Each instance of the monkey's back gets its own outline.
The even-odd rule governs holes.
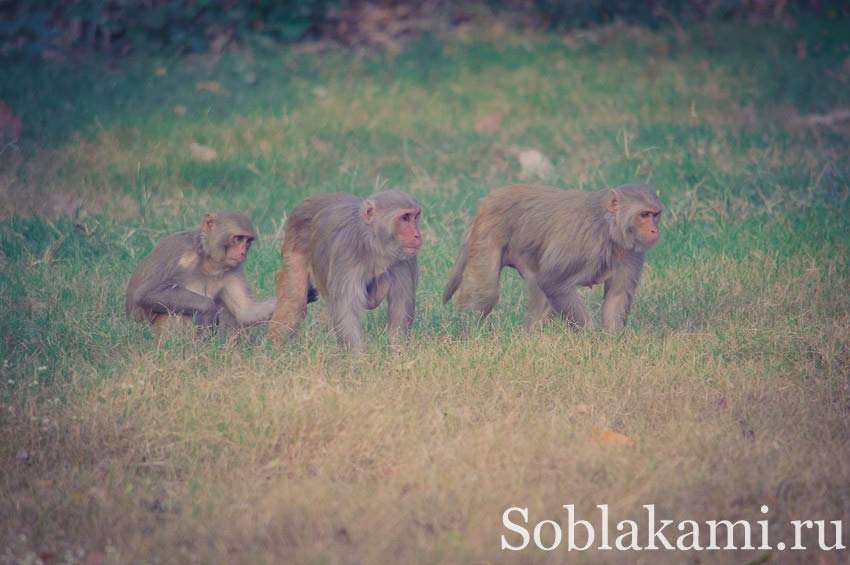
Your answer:
[[[175,267],[184,253],[193,249],[198,236],[198,230],[189,230],[168,235],[157,242],[152,249],[140,262],[129,278],[125,294],[125,315],[130,319],[149,320],[151,316],[149,312],[139,306],[140,298],[147,292],[156,281],[167,280],[170,275],[176,271]],[[163,256],[173,257],[163,269],[161,266]]]
[[[479,236],[493,237],[504,245],[507,252],[535,254],[542,242],[554,240],[565,241],[577,237],[593,223],[585,211],[597,209],[595,201],[599,199],[600,191],[564,190],[550,185],[530,185],[511,185],[494,190],[483,199],[476,220],[475,228],[479,231]]]
[[[326,286],[330,255],[330,247],[343,231],[350,228],[351,220],[356,218],[362,199],[352,194],[344,192],[318,194],[307,198],[293,208],[287,221],[286,237],[292,250],[305,256],[309,270],[311,284],[315,285],[322,295],[327,295]]]

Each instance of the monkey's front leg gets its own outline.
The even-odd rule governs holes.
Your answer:
[[[330,318],[335,335],[340,346],[344,349],[358,351],[361,349],[361,314],[365,309],[365,303],[358,308],[355,304],[344,302],[335,298],[331,298],[328,305]]]
[[[526,332],[529,332],[540,329],[545,321],[551,316],[552,307],[548,298],[538,284],[534,275],[529,275],[527,279],[527,288],[529,294],[527,311],[523,323],[523,327]]]
[[[329,274],[328,295],[328,305],[329,315],[333,330],[341,347],[350,350],[360,351],[361,347],[361,319],[367,305],[366,282],[357,273],[341,271],[337,273],[332,270]]]
[[[554,310],[559,314],[579,328],[590,328],[593,324],[586,307],[580,296],[578,295],[576,287],[572,284],[552,281],[542,287]]]
[[[418,280],[418,262],[413,259],[396,265],[389,274],[388,293],[387,297],[388,305],[387,314],[388,326],[392,335],[406,335],[409,331],[414,320],[416,299],[416,288]]]
[[[148,293],[139,300],[140,305],[154,313],[161,314],[175,313],[194,317],[196,325],[211,325],[215,323],[219,308],[215,301],[205,296],[198,294],[180,286],[172,285],[159,288]]]
[[[605,281],[602,311],[603,324],[606,331],[612,334],[619,334],[624,330],[628,317],[633,298],[641,273],[643,262],[643,254],[636,253],[625,258],[612,272],[610,277]]]

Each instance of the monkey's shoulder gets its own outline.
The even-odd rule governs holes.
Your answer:
[[[197,251],[198,239],[198,234],[197,229],[171,234],[157,241],[150,253],[140,262],[140,268],[151,264],[156,264],[161,269],[166,266],[170,270],[176,267],[181,267],[186,268],[186,263],[190,257],[199,259]],[[164,258],[167,259],[166,265],[163,265]]]
[[[486,196],[483,203],[488,204],[498,203],[509,204],[551,205],[552,203],[564,201],[581,201],[592,197],[596,193],[575,189],[565,189],[551,185],[537,184],[515,184],[495,189]]]
[[[293,208],[292,215],[300,215],[310,217],[314,216],[320,211],[330,208],[341,206],[359,205],[362,200],[358,197],[350,193],[344,192],[335,192],[333,193],[324,193],[311,196],[303,200]]]
[[[198,238],[199,231],[197,229],[173,233],[157,241],[154,247],[154,250],[161,249],[176,249],[182,247],[186,247],[191,248],[195,246]]]

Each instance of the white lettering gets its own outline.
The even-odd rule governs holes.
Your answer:
[[[832,521],[835,531],[835,544],[830,547],[826,545],[825,536],[826,536],[824,520],[819,520],[815,522],[818,526],[818,541],[820,549],[825,551],[845,549],[846,547],[842,542],[842,521]]]
[[[619,521],[616,527],[617,531],[623,531],[627,525],[631,526],[629,532],[617,536],[615,543],[615,547],[620,551],[631,549],[639,552],[642,549],[638,542],[638,527],[637,523],[631,520]],[[624,545],[622,540],[628,538],[632,539],[628,545]]]
[[[673,550],[674,548],[663,534],[663,530],[668,526],[673,524],[673,520],[660,520],[661,528],[656,531],[655,524],[655,509],[654,504],[651,504],[642,506],[647,510],[648,518],[648,544],[644,549],[651,550],[656,550],[660,548],[655,544],[656,540],[660,540],[665,549]]]
[[[559,524],[551,520],[543,520],[535,526],[533,534],[535,543],[537,547],[545,551],[550,551],[556,548],[560,545],[562,537],[562,531]],[[544,524],[551,524],[554,532],[554,542],[548,547],[543,544],[540,533]]]
[[[520,534],[523,540],[521,545],[515,546],[509,544],[504,535],[501,536],[501,549],[504,550],[520,551],[527,547],[530,541],[530,535],[527,529],[511,521],[510,516],[511,512],[519,512],[522,516],[525,522],[528,523],[528,508],[510,507],[503,514],[502,520],[504,527],[513,532]]]
[[[568,529],[567,533],[568,539],[568,551],[583,551],[588,549],[593,544],[595,537],[594,527],[588,521],[582,520],[575,521],[574,509],[574,505],[571,504],[562,506],[567,509],[568,517]],[[576,534],[575,529],[577,525],[582,525],[587,533],[587,539],[586,544],[580,547],[575,544]]]
[[[800,521],[802,520],[792,520],[791,523],[794,527],[795,531],[795,544],[790,548],[793,550],[805,550],[806,548],[802,544],[802,526],[804,525],[810,529],[813,527],[813,522],[810,520]]]
[[[731,550],[738,549],[755,549],[751,544],[751,528],[749,523],[744,520],[740,520],[733,523],[728,520],[722,520],[718,521],[710,520],[705,522],[709,528],[709,544],[706,549],[712,550],[721,549],[717,544],[717,532],[718,526],[725,526],[726,530],[726,545],[723,549]],[[734,528],[738,525],[743,525],[745,532],[745,544],[736,548],[734,537]]]
[[[684,520],[678,524],[677,529],[680,531],[684,532],[686,524],[691,526],[691,531],[678,537],[676,547],[680,550],[690,550],[701,551],[704,549],[699,542],[699,525],[696,521],[690,520]],[[689,536],[691,539],[690,545],[685,545],[684,540],[688,538]]]

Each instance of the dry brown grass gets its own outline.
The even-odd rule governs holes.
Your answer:
[[[29,522],[66,540],[85,540],[81,549],[107,550],[117,563],[152,559],[210,562],[458,562],[512,560],[500,550],[501,514],[509,506],[527,506],[535,519],[564,517],[561,504],[575,504],[579,512],[592,517],[595,504],[609,503],[615,516],[642,521],[641,505],[653,503],[664,516],[679,519],[763,519],[757,508],[768,503],[774,540],[788,535],[784,523],[794,518],[845,518],[850,467],[847,451],[849,405],[840,379],[831,378],[815,356],[791,374],[770,374],[775,357],[711,356],[712,334],[668,332],[627,336],[622,340],[552,331],[538,339],[481,337],[467,342],[427,337],[404,354],[351,359],[322,351],[294,364],[275,357],[272,349],[243,356],[238,346],[223,351],[220,360],[193,353],[191,347],[135,355],[122,375],[92,384],[86,377],[73,384],[72,401],[40,427],[25,422],[7,430],[19,445],[32,446],[31,463],[4,476],[3,501],[11,532]],[[576,556],[580,561],[681,562],[682,554],[590,554]],[[637,441],[635,446],[599,444],[591,434],[597,428],[618,431]],[[842,348],[849,337],[846,327],[825,329],[826,347]],[[529,549],[525,561],[564,561],[564,549],[549,555]],[[714,553],[709,562],[740,562],[747,553]]]

